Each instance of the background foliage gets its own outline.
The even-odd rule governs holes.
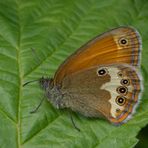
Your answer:
[[[51,147],[72,148],[79,147],[94,148],[116,148],[127,148],[134,147],[138,141],[136,137],[141,128],[145,126],[148,122],[148,94],[145,92],[148,91],[147,79],[148,68],[148,64],[147,60],[148,56],[148,38],[147,40],[148,30],[147,28],[148,24],[148,1],[146,0],[88,0],[4,0],[6,1],[0,0],[0,96],[0,148],[7,148],[11,146],[11,148],[47,148]],[[78,48],[92,38],[97,35],[108,30],[123,25],[127,25],[135,27],[141,34],[143,42],[142,65],[142,71],[144,79],[144,83],[145,91],[140,105],[134,118],[122,126],[116,127],[101,119],[95,120],[86,118],[77,114],[73,113],[74,119],[81,132],[76,131],[73,127],[70,119],[66,111],[60,111],[52,107],[46,100],[36,114],[30,114],[29,112],[35,108],[38,104],[43,95],[43,93],[37,83],[33,83],[23,88],[22,85],[27,81],[37,79],[43,76],[52,77],[58,67],[66,57],[72,53]],[[36,55],[33,55],[31,48],[34,48]]]

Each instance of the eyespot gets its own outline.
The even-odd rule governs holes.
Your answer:
[[[98,69],[97,73],[99,77],[100,76],[105,76],[108,72],[106,68],[102,68]]]
[[[128,44],[128,39],[126,38],[120,38],[119,40],[119,44],[122,46],[124,46]]]
[[[123,75],[121,71],[120,71],[116,74],[120,77],[123,77]]]
[[[128,86],[130,83],[129,79],[122,79],[120,83],[122,84],[120,85],[123,85]]]
[[[123,106],[125,104],[126,100],[126,98],[122,96],[117,96],[116,101],[117,104],[121,106]],[[117,111],[117,110],[116,109],[116,111]],[[119,113],[119,110],[118,111]]]
[[[121,86],[120,85],[117,89],[117,91],[119,94],[126,95],[128,91],[127,87]]]
[[[119,113],[120,111],[119,107],[118,109],[117,107],[116,112]]]

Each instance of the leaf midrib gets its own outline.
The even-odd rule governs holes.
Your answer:
[[[21,101],[22,91],[22,87],[23,81],[22,83],[23,76],[21,64],[21,24],[20,9],[20,5],[19,1],[16,1],[16,8],[17,6],[16,10],[18,15],[18,31],[19,29],[18,34],[18,48],[16,48],[17,52],[17,56],[18,68],[19,84],[18,96],[18,100],[17,115],[17,122],[16,126],[17,132],[17,142],[18,148],[19,148],[23,147],[21,145]]]

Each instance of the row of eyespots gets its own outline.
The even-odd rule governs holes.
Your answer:
[[[126,97],[125,97],[128,92],[128,88],[127,87],[125,87],[130,85],[130,83],[129,79],[121,79],[120,84],[121,82],[121,86],[119,86],[116,90],[120,95],[121,96],[117,96],[116,100],[115,100],[118,105],[123,106],[124,105],[126,101]],[[97,74],[98,72],[98,76],[105,76],[108,72],[109,71],[105,68],[100,68],[99,70],[98,68]],[[120,71],[118,74],[119,77],[123,77],[123,75]]]
[[[117,94],[120,94],[120,96],[117,96],[116,101],[117,104],[121,106],[122,106],[126,103],[126,99],[128,98],[124,97],[127,95],[128,91],[127,85],[128,87],[130,84],[130,83],[129,79],[121,79],[120,84],[122,85],[120,86],[115,90],[119,93]],[[123,77],[123,75],[120,71],[118,74],[118,76]]]

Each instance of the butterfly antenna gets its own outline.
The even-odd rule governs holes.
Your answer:
[[[70,118],[75,129],[80,132],[80,130],[76,125],[73,119],[71,112],[69,111]]]
[[[37,54],[34,48],[31,48],[33,54],[35,58],[37,63],[40,62],[41,64],[41,60]]]
[[[33,56],[38,64],[39,61],[41,64],[41,60],[37,54],[34,48],[31,48]],[[38,81],[40,80],[38,78],[37,80],[33,80],[29,81],[24,84],[23,83],[23,87],[33,82]]]
[[[37,63],[42,63],[41,59],[40,58],[37,54],[37,53],[34,48],[31,48],[33,54],[35,58]],[[45,72],[44,75],[46,75]]]
[[[23,87],[33,82],[39,81],[39,79],[35,80],[32,80],[27,82],[23,84]]]
[[[33,114],[31,113],[36,113],[37,112],[39,108],[42,104],[45,98],[46,97],[43,97],[40,102],[38,106],[32,111],[29,113]]]

